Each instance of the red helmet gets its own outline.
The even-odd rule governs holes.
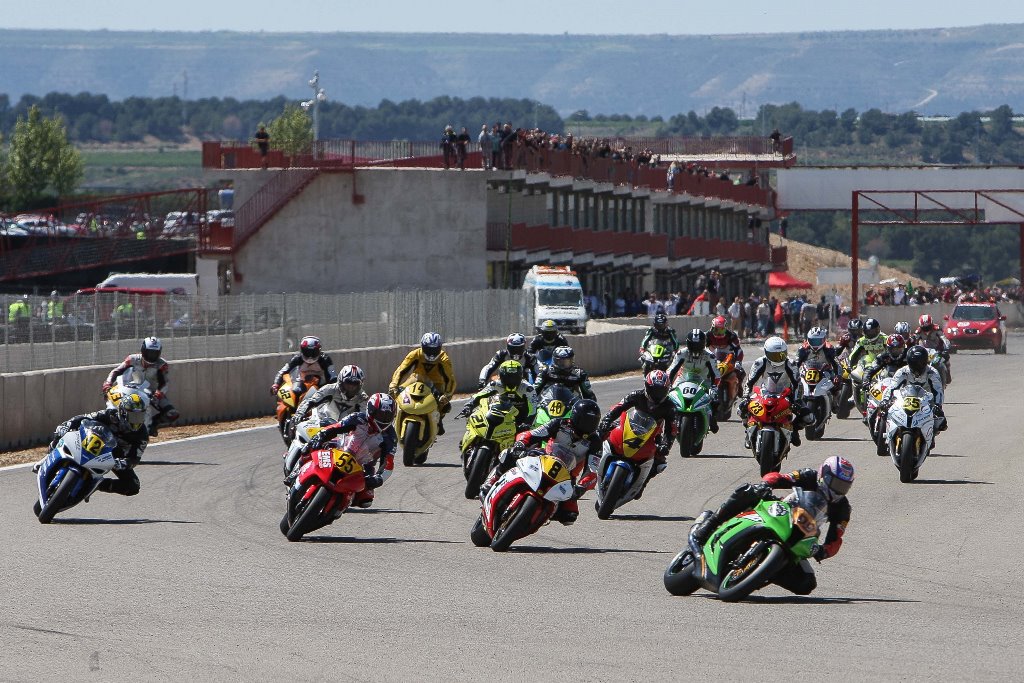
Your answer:
[[[919,327],[921,330],[928,331],[934,329],[934,324],[930,315],[928,314],[922,314],[919,318]]]
[[[367,416],[379,429],[383,430],[393,422],[397,411],[397,405],[394,399],[386,393],[375,393],[368,399],[365,410]]]
[[[720,315],[713,318],[711,332],[717,335],[722,334],[725,330],[727,323],[725,316]]]
[[[300,345],[300,350],[302,357],[308,361],[316,360],[320,355],[322,348],[320,338],[313,336],[307,336],[302,338]]]
[[[668,374],[662,370],[653,370],[645,378],[645,391],[646,395],[651,402],[657,404],[666,399],[671,388],[671,380]]]
[[[887,337],[885,344],[887,350],[893,354],[901,353],[906,348],[906,341],[902,335],[898,334],[892,334]]]

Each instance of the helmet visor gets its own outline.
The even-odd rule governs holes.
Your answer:
[[[778,364],[782,363],[786,360],[788,355],[786,351],[774,351],[770,352],[766,352],[765,355],[768,361],[774,364]]]
[[[833,493],[842,496],[847,495],[851,488],[853,482],[842,479],[838,476],[832,475],[829,482],[829,487]]]
[[[157,362],[160,358],[160,350],[152,349],[143,349],[141,353],[143,360],[148,363],[153,363]]]
[[[136,430],[146,423],[146,412],[141,410],[139,411],[128,411],[126,415],[126,420],[127,424],[132,430]]]
[[[441,352],[441,347],[433,347],[423,346],[422,348],[425,360],[429,362],[436,362],[440,356]]]
[[[573,359],[569,357],[558,357],[560,358],[555,358],[553,363],[555,367],[562,369],[568,369],[572,367],[573,363]]]

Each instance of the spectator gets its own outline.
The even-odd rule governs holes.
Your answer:
[[[892,303],[895,305],[904,305],[906,301],[906,293],[904,288],[902,284],[898,284],[893,292]]]
[[[681,171],[680,167],[677,161],[673,161],[670,165],[667,171],[667,185],[670,192],[674,189],[675,178]]]
[[[727,311],[729,318],[729,329],[738,335],[742,334],[743,328],[743,322],[742,317],[743,309],[742,302],[740,297],[735,297],[733,302],[730,305]]]
[[[449,170],[455,153],[455,146],[457,137],[452,126],[448,125],[443,132],[440,144],[443,156],[445,170]]]
[[[756,310],[757,322],[757,336],[762,338],[768,336],[769,321],[771,317],[767,299],[762,296]]]
[[[657,313],[664,313],[665,311],[664,304],[656,298],[655,293],[651,292],[646,299],[643,304],[647,314],[648,318],[653,319]]]
[[[63,318],[64,316],[64,304],[60,299],[57,291],[51,291],[49,299],[46,305],[46,311],[45,315],[47,322],[53,323]]]
[[[624,292],[620,292],[616,298],[614,302],[614,312],[616,316],[621,317],[626,315],[626,300]]]
[[[478,143],[480,148],[482,161],[482,166],[484,170],[491,170],[493,167],[493,145],[491,135],[486,124],[483,124],[480,134],[478,136]]]
[[[814,326],[817,316],[817,307],[808,301],[801,305],[799,314],[800,326],[799,328],[801,337],[806,336],[807,332]]]
[[[266,170],[268,166],[268,162],[267,158],[269,150],[269,142],[270,138],[269,134],[266,130],[265,125],[261,123],[258,127],[258,129],[254,136],[261,159],[261,167]]]
[[[466,127],[463,126],[456,138],[456,156],[460,170],[465,170],[465,163],[468,151],[468,146],[471,142],[471,138]]]
[[[781,148],[781,141],[782,137],[780,132],[778,128],[774,128],[768,138],[771,139],[773,144],[773,152],[779,152]]]

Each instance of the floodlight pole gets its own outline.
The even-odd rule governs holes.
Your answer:
[[[852,195],[851,230],[851,285],[852,289],[851,293],[853,317],[857,317],[860,312],[859,283],[859,193],[853,190]],[[1022,235],[1024,235],[1024,224],[1022,224]]]

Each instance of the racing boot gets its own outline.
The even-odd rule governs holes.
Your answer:
[[[366,509],[372,506],[374,499],[374,489],[365,489],[355,494],[352,503],[353,506]]]
[[[570,499],[559,504],[555,512],[552,516],[552,520],[560,523],[565,526],[570,526],[575,522],[579,515],[578,505],[575,499]]]
[[[660,452],[654,456],[653,465],[647,478],[637,493],[634,499],[639,500],[642,496],[646,488],[650,481],[667,468],[666,455]]]
[[[715,513],[710,510],[704,510],[697,518],[691,528],[689,533],[690,537],[694,539],[698,546],[703,547],[714,530],[720,523]]]
[[[748,449],[752,448],[752,438],[756,428],[752,424],[745,429],[744,448]]]
[[[801,443],[800,433],[798,428],[793,428],[791,436],[791,443],[793,447],[800,447]]]
[[[713,409],[709,415],[709,429],[712,434],[717,434],[719,431],[719,426],[715,415],[715,411]]]

